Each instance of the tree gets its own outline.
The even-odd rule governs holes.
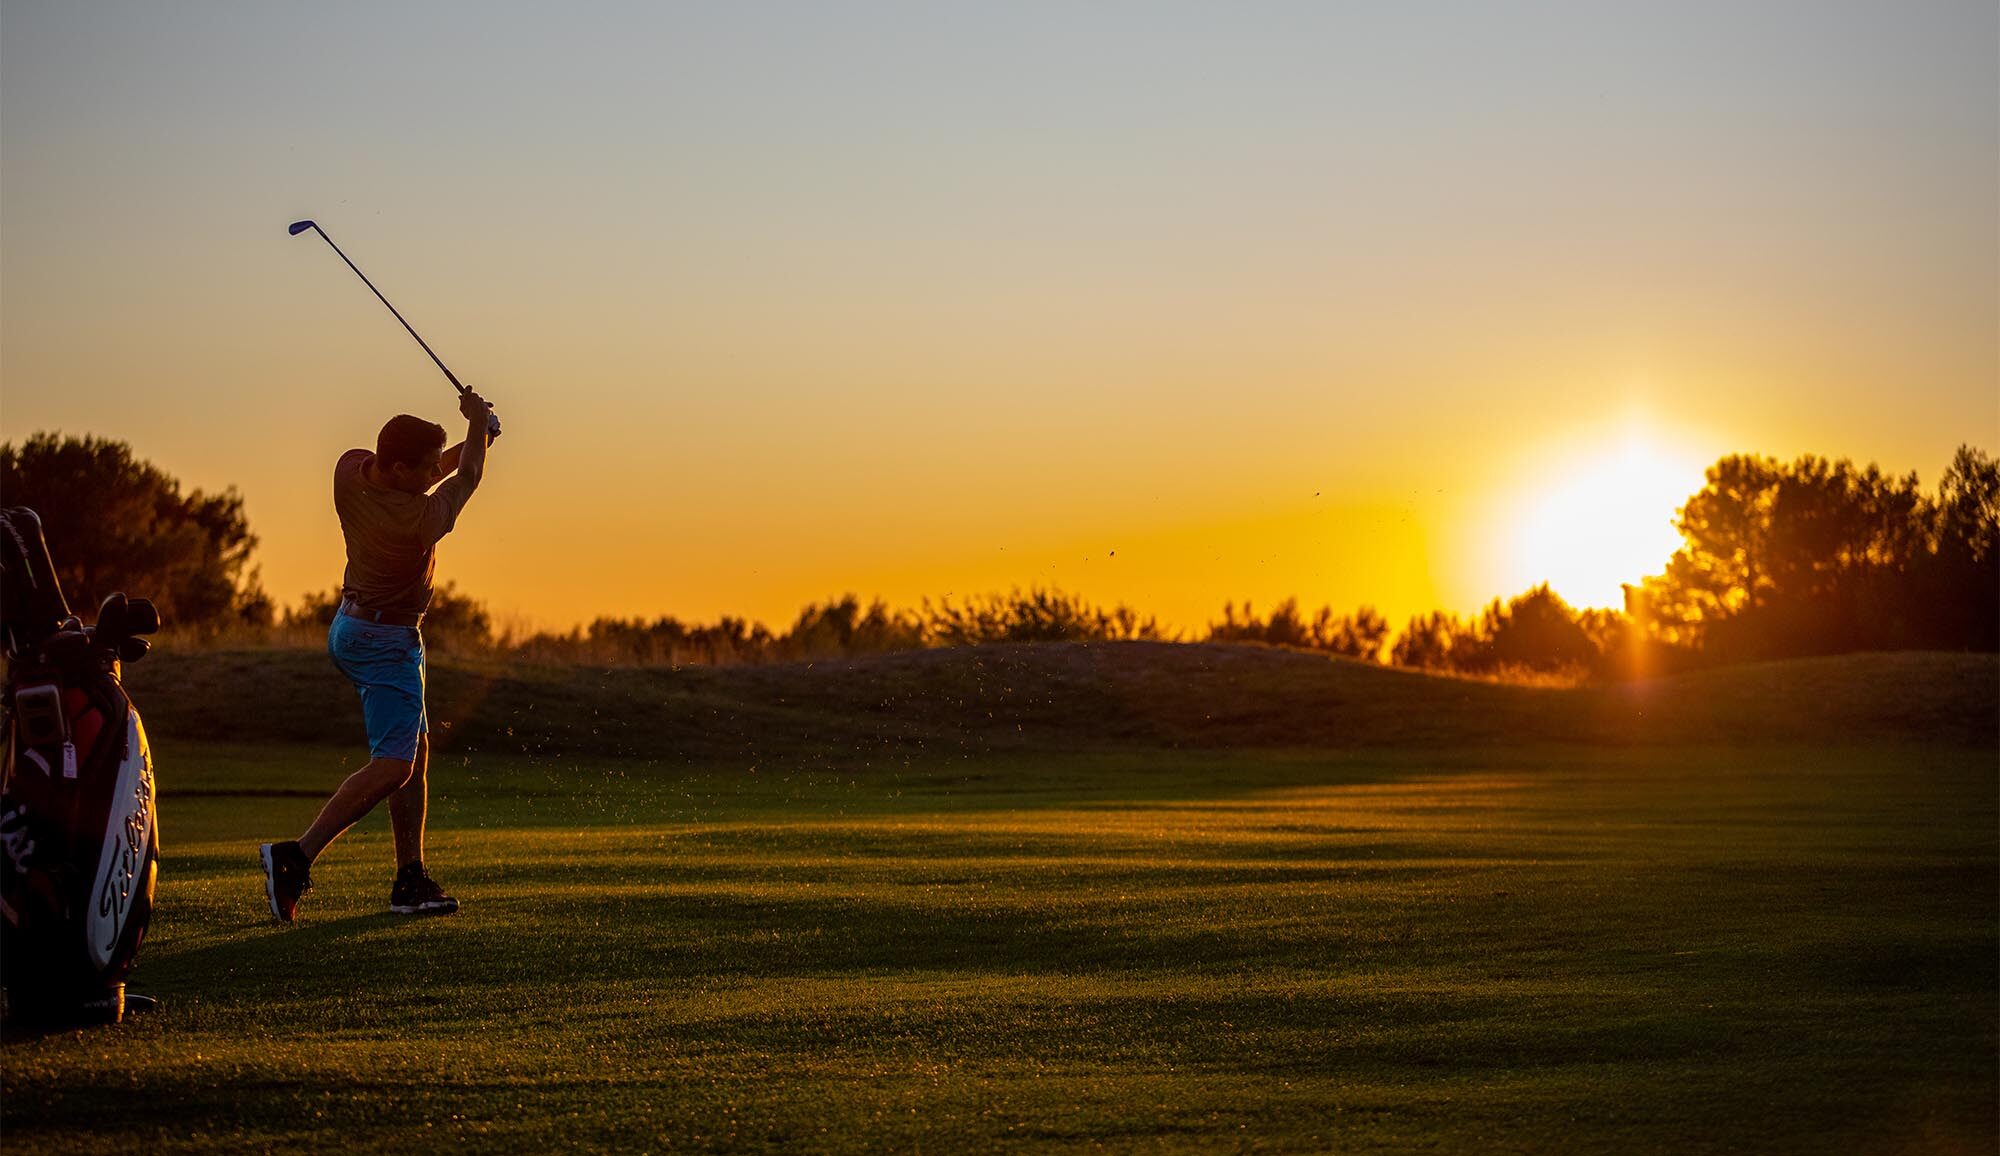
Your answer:
[[[1296,598],[1289,598],[1276,605],[1267,619],[1259,617],[1247,599],[1239,610],[1234,602],[1225,602],[1223,622],[1209,624],[1207,639],[1214,642],[1261,642],[1271,645],[1321,650],[1377,662],[1389,632],[1387,621],[1371,606],[1363,605],[1353,615],[1335,616],[1330,606],[1322,606],[1310,620],[1303,617]]]
[[[1599,649],[1573,609],[1544,582],[1502,605],[1497,598],[1485,612],[1476,635],[1480,644],[1474,669],[1493,670],[1522,669],[1544,672],[1582,672],[1596,667]]]
[[[1645,607],[1650,621],[1670,640],[1698,639],[1703,626],[1752,608],[1769,587],[1768,515],[1783,468],[1774,459],[1731,454],[1706,470],[1704,487],[1684,505],[1675,524],[1686,544],[1669,559],[1665,574],[1644,584]]]
[[[247,565],[258,538],[249,531],[240,494],[233,487],[212,495],[198,490],[183,495],[179,481],[137,457],[125,442],[40,432],[18,445],[0,443],[0,502],[33,508],[41,516],[58,576],[74,610],[87,616],[114,590],[150,598],[160,607],[163,619],[171,625],[211,630],[234,620],[269,621],[272,605]]]
[[[1387,641],[1390,629],[1386,619],[1371,605],[1363,605],[1353,614],[1322,623],[1317,633],[1316,645],[1331,652],[1375,662],[1380,661],[1383,645]]]
[[[1804,456],[1787,465],[1761,457],[1728,456],[1709,469],[1704,487],[1684,506],[1677,524],[1685,541],[1661,574],[1647,579],[1629,598],[1629,608],[1660,640],[1697,648],[1711,662],[1911,646],[1994,647],[1993,604],[2000,595],[2000,572],[1984,563],[2000,536],[2000,467],[1976,449],[1961,447],[1934,500],[1922,494],[1916,475],[1888,476],[1876,466]]]
[[[1390,661],[1395,666],[1437,670],[1459,669],[1458,663],[1468,658],[1476,642],[1456,615],[1441,611],[1412,618],[1393,646]]]
[[[298,604],[284,612],[282,622],[287,627],[317,627],[324,628],[330,626],[341,600],[341,592],[338,586],[321,592],[308,592],[302,596]]]
[[[926,598],[918,615],[925,644],[943,646],[978,645],[996,643],[1075,640],[1092,641],[1155,640],[1166,637],[1158,622],[1122,604],[1108,610],[1062,590],[1039,588],[1015,589],[1008,593],[969,597],[955,604],[949,596],[934,603]]]
[[[484,603],[459,591],[454,583],[448,582],[435,587],[421,626],[427,643],[439,650],[473,650],[486,648],[493,643],[491,616]],[[296,606],[284,614],[286,626],[325,628],[331,624],[341,601],[341,590],[337,587],[320,592],[307,592]]]
[[[442,650],[475,650],[487,648],[493,641],[491,616],[484,603],[460,592],[454,583],[447,582],[436,587],[423,621],[423,630],[427,643],[432,643]]]
[[[922,626],[913,614],[890,611],[885,602],[878,598],[863,612],[859,598],[850,593],[821,605],[813,604],[803,608],[790,631],[777,640],[785,657],[795,659],[914,649],[922,644]]]
[[[1988,651],[2000,649],[2000,461],[1969,446],[1960,446],[1939,484],[1931,527],[1932,549],[1920,559],[1912,575],[1912,603],[1920,609],[1927,645]]]
[[[1239,614],[1234,603],[1225,603],[1223,622],[1210,624],[1208,640],[1220,642],[1262,642],[1270,645],[1306,648],[1314,645],[1318,636],[1316,627],[1326,627],[1331,621],[1331,608],[1323,608],[1314,624],[1302,619],[1296,598],[1288,598],[1276,605],[1267,620],[1257,616],[1250,601],[1246,599]]]
[[[1938,552],[1952,559],[1980,563],[2000,552],[2000,460],[1968,445],[1960,445],[1940,481],[1934,522],[1935,546]]]
[[[1578,675],[1605,672],[1605,660],[1599,637],[1616,638],[1624,617],[1605,610],[1578,614],[1545,583],[1506,601],[1495,599],[1478,618],[1467,621],[1444,611],[1412,618],[1391,651],[1390,661],[1397,666],[1486,674],[1529,671]]]

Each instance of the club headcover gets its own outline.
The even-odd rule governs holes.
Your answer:
[[[133,598],[127,603],[126,630],[129,635],[146,635],[156,633],[161,628],[161,619],[156,606],[147,598]]]
[[[100,643],[107,646],[115,646],[116,642],[130,634],[127,628],[128,600],[125,594],[118,592],[107,596],[100,606],[95,625],[95,634]]]

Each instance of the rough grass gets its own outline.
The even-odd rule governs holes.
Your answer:
[[[433,665],[430,708],[439,749],[517,754],[631,756],[690,764],[758,757],[829,766],[895,759],[940,759],[1024,751],[1265,747],[1424,748],[1553,742],[1607,744],[1856,740],[1938,742],[1992,750],[2000,746],[2000,656],[1971,654],[1865,654],[1737,667],[1607,688],[1525,687],[1411,672],[1303,652],[1248,645],[1145,643],[1060,643],[917,651],[810,664],[684,669],[541,667],[442,659]],[[322,653],[268,650],[157,655],[129,669],[128,680],[156,732],[185,738],[347,744],[361,731],[356,698]]]
[[[266,922],[254,843],[299,828],[353,755],[306,747],[228,747],[160,740],[166,849],[161,911],[134,984],[165,1006],[115,1029],[6,1040],[0,1106],[8,1151],[733,1149],[939,1152],[1030,1149],[1349,1151],[1991,1152],[1996,1145],[1996,822],[1993,750],[1960,745],[1520,747],[1440,750],[931,753],[913,746],[832,769],[810,760],[567,759],[460,752],[436,766],[432,862],[467,908],[452,919],[405,922],[385,914],[389,848],[379,815],[323,859],[300,924]]]

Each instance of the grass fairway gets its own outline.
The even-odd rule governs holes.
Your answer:
[[[10,1151],[243,1149],[544,1151],[571,1146],[945,1152],[991,1149],[1990,1152],[1996,1144],[1996,820],[1993,752],[1963,747],[1541,748],[1473,751],[1029,753],[815,771],[454,755],[434,769],[432,864],[467,907],[458,917],[408,922],[385,913],[390,846],[379,814],[328,853],[297,926],[267,922],[253,844],[300,828],[351,754],[304,747],[223,748],[162,741],[164,901],[134,983],[165,1006],[118,1029],[9,1039],[4,1051],[4,1128]]]

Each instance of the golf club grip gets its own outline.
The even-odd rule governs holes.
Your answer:
[[[470,392],[456,377],[393,305],[340,248],[321,227],[314,223],[311,227],[318,233],[385,306],[419,344],[461,395]]]

